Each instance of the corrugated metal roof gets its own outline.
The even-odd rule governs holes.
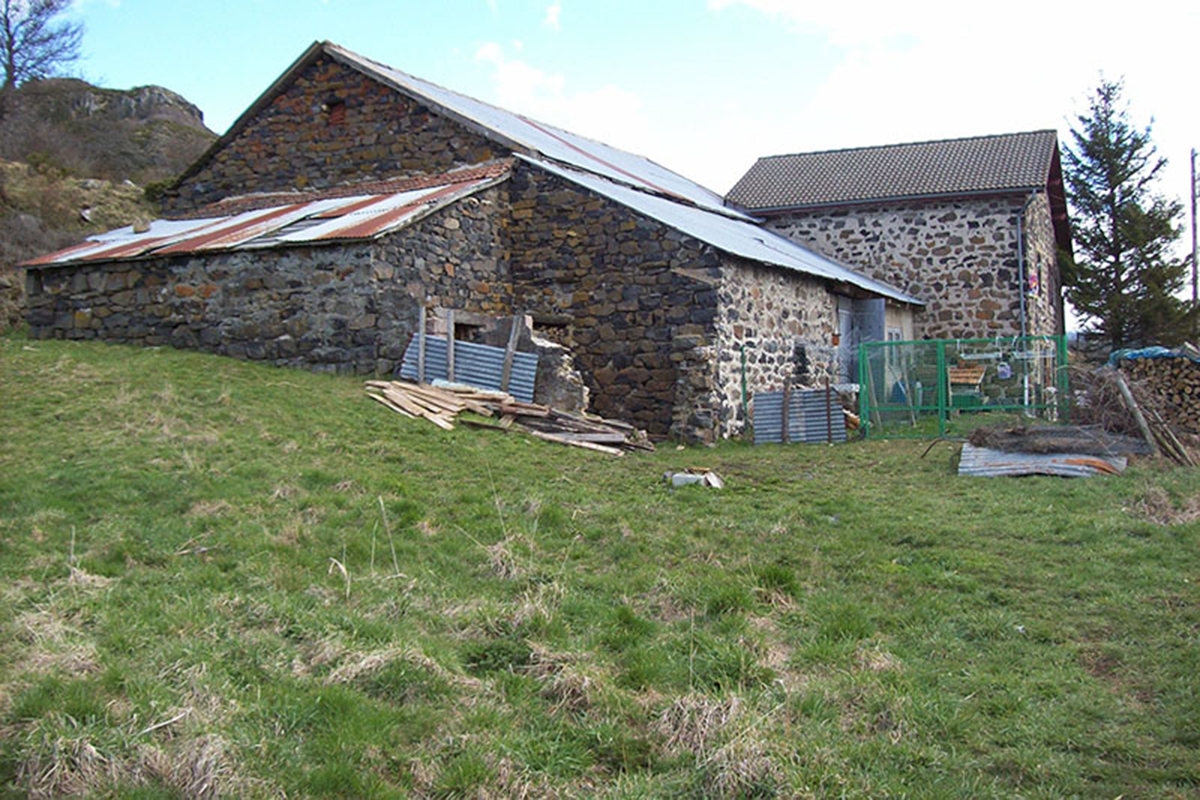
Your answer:
[[[476,179],[380,195],[354,195],[311,200],[274,208],[256,209],[228,216],[178,220],[154,220],[146,231],[136,232],[129,226],[92,237],[83,243],[24,263],[25,267],[54,266],[82,262],[95,262],[241,249],[253,249],[373,238],[395,230],[498,181],[497,177]]]
[[[1103,474],[1118,474],[1124,471],[1127,465],[1127,459],[1119,456],[1105,456],[1085,454],[1055,453],[1044,454],[1010,452],[975,446],[965,442],[961,451],[958,474],[979,477],[1012,477],[1034,475],[1046,475],[1064,477],[1088,477]]]
[[[1030,132],[761,157],[730,191],[726,199],[746,209],[757,210],[845,204],[886,199],[1040,189],[1047,188],[1058,139],[1053,129]]]
[[[828,280],[851,285],[888,298],[921,306],[922,301],[881,282],[868,278],[753,223],[734,219],[616,183],[594,174],[570,169],[534,157],[518,156],[528,162],[606,197],[728,253],[762,263],[771,264]]]
[[[319,46],[332,57],[362,71],[402,92],[467,123],[519,150],[525,150],[637,187],[675,197],[716,212],[743,219],[751,219],[738,210],[727,207],[720,195],[649,159],[523,116],[451,90],[372,60],[332,43],[326,42]]]

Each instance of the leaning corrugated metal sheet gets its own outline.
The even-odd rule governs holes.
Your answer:
[[[520,115],[467,96],[372,60],[332,43],[326,42],[319,45],[326,53],[411,96],[415,95],[451,116],[482,130],[485,135],[499,135],[511,146],[540,153],[546,157],[646,189],[676,196],[718,213],[745,220],[754,219],[738,210],[727,207],[720,195],[646,158]]]
[[[471,342],[455,341],[455,371],[454,382],[491,390],[501,390],[505,349]],[[538,355],[533,353],[515,352],[513,358],[507,390],[514,398],[523,402],[533,402]],[[425,381],[448,380],[447,343],[445,338],[426,335]],[[405,351],[400,376],[413,382],[418,379],[419,336],[414,335]]]
[[[745,258],[790,269],[824,279],[849,284],[888,298],[921,306],[923,302],[881,282],[870,279],[755,224],[734,219],[619,184],[595,175],[566,168],[543,160],[520,156],[524,160],[637,211],[728,253]]]
[[[1011,477],[1035,475],[1044,475],[1066,477],[1089,477],[1102,474],[1119,474],[1125,470],[1128,461],[1125,457],[1062,453],[1040,454],[1002,451],[979,447],[966,443],[962,447],[958,471],[959,475],[982,477]]]
[[[788,441],[794,443],[844,442],[846,438],[845,418],[837,395],[821,390],[795,390],[790,393],[788,409]],[[753,398],[753,431],[755,444],[783,442],[783,391],[756,393]]]

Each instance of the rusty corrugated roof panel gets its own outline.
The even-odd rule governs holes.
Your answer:
[[[1044,475],[1064,477],[1087,477],[1104,474],[1120,474],[1127,467],[1127,459],[1123,457],[1065,453],[1035,453],[1009,452],[976,446],[966,443],[962,447],[958,471],[958,475],[981,477],[1011,477],[1035,475]]]
[[[364,181],[304,192],[297,191],[257,193],[226,198],[185,213],[174,215],[173,219],[183,219],[207,217],[224,217],[241,212],[324,199],[388,195],[413,190],[501,177],[511,169],[514,160],[509,158],[436,174]]]
[[[287,205],[251,210],[225,216],[180,220],[155,220],[146,231],[136,232],[130,226],[98,235],[80,244],[27,262],[20,266],[39,267],[245,249],[255,249],[372,238],[388,233],[507,177],[507,164],[504,169],[473,172],[468,180],[461,170],[453,181],[424,179],[425,186],[382,194],[352,194],[330,197],[323,192],[300,203],[292,193]]]
[[[1053,129],[1029,132],[761,157],[728,193],[726,200],[753,211],[859,203],[891,199],[1045,189],[1051,176],[1051,169],[1057,149],[1057,134]]]

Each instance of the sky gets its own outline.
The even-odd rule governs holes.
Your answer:
[[[1134,122],[1150,124],[1160,153],[1171,160],[1158,189],[1185,202],[1189,194],[1189,150],[1200,145],[1200,103],[1194,99],[1199,64],[1192,41],[1200,31],[1200,3],[1010,0],[1006,3],[762,0],[76,0],[71,14],[85,25],[84,57],[75,67],[81,77],[115,89],[154,83],[174,90],[201,108],[209,127],[220,134],[315,40],[326,39],[419,77],[651,158],[723,194],[762,155],[1053,128],[1064,141],[1100,78],[1122,79]]]

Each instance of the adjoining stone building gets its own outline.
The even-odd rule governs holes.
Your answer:
[[[925,307],[914,316],[915,329],[908,332],[898,320],[888,321],[888,338],[962,338],[1063,333],[1063,315],[1058,250],[1070,251],[1071,241],[1056,132],[1044,131],[761,157],[727,194],[728,202],[765,219],[763,226],[925,301]]]
[[[455,310],[457,320],[523,313],[573,352],[598,412],[633,419],[656,433],[705,440],[738,432],[746,422],[741,392],[778,388],[786,380],[809,386],[839,376],[838,308],[853,308],[862,337],[882,337],[885,318],[908,318],[921,301],[760,227],[754,217],[726,205],[720,196],[645,158],[545,125],[415,78],[326,42],[313,44],[172,187],[165,202],[168,216],[144,229],[123,228],[26,264],[30,327],[35,336],[183,346],[274,363],[365,373],[393,371],[418,322],[420,307]]]

